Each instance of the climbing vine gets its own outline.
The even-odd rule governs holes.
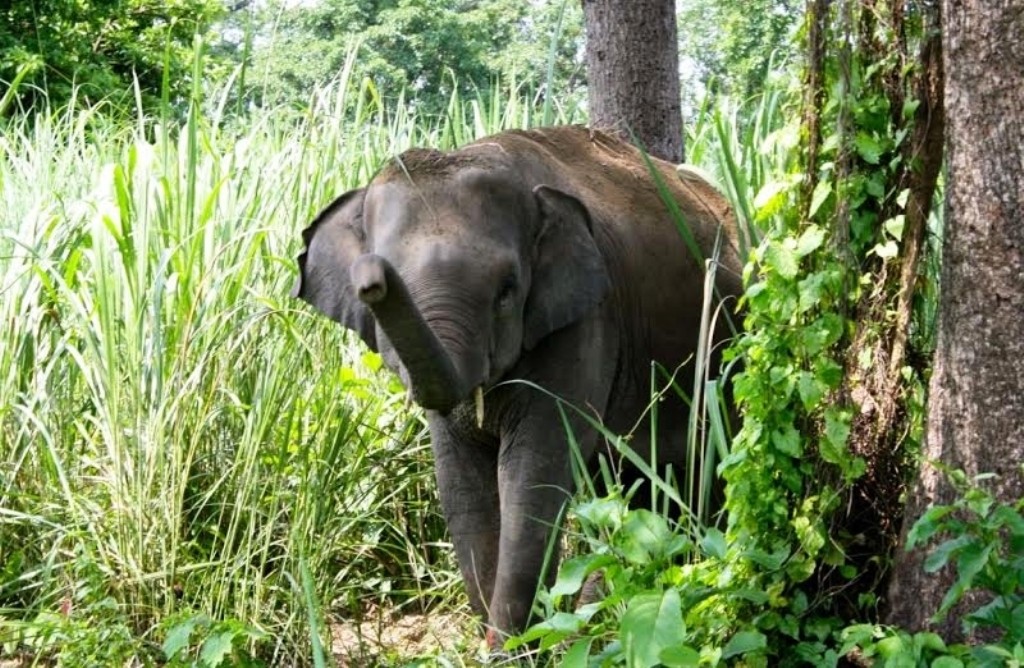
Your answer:
[[[728,485],[730,555],[734,576],[770,593],[768,608],[750,612],[757,629],[797,641],[805,651],[822,651],[822,619],[876,619],[888,556],[895,546],[901,523],[900,498],[921,435],[923,375],[930,339],[929,323],[913,316],[916,293],[934,288],[935,275],[921,269],[942,153],[941,64],[935,3],[888,0],[845,0],[841,2],[809,2],[805,30],[808,58],[801,128],[805,157],[796,174],[759,203],[770,227],[748,270],[745,331],[736,348],[746,365],[734,386],[745,420],[731,457],[722,466]]]

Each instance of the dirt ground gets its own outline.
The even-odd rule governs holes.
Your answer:
[[[384,666],[439,665],[438,656],[445,656],[451,659],[450,663],[459,666],[476,663],[472,658],[480,652],[482,638],[477,631],[477,622],[465,612],[433,612],[426,614],[403,614],[392,611],[371,611],[361,623],[347,620],[335,621],[331,626],[331,651],[337,668],[375,668]],[[52,665],[48,663],[37,664],[27,655],[0,658],[0,668],[26,668],[31,665]]]
[[[394,615],[382,612],[363,622],[341,621],[332,624],[332,653],[337,665],[342,668],[368,668],[374,666],[401,665],[413,662],[418,658],[427,659],[443,654],[451,657],[473,655],[479,649],[473,644],[476,637],[474,620],[464,613],[440,613]]]

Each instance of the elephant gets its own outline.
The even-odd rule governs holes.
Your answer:
[[[472,609],[485,620],[487,644],[497,651],[507,637],[526,628],[552,535],[574,487],[569,432],[584,458],[592,460],[605,444],[587,416],[594,416],[615,433],[632,432],[631,447],[643,457],[650,457],[651,427],[642,417],[651,401],[651,365],[693,371],[704,298],[705,263],[683,239],[660,192],[671,194],[703,258],[710,257],[720,235],[716,290],[720,300],[740,295],[741,273],[736,222],[725,199],[702,178],[645,154],[616,136],[578,125],[499,133],[449,152],[414,148],[387,162],[367,186],[338,196],[303,232],[305,247],[298,259],[300,276],[292,293],[358,335],[394,371],[426,414],[441,504]],[[683,469],[687,406],[670,391],[663,398],[657,418],[657,462]],[[720,339],[728,334],[720,320],[713,335]],[[581,410],[562,411],[556,398]]]

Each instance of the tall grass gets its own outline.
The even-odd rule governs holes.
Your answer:
[[[367,180],[384,160],[413,144],[445,147],[530,121],[536,116],[516,91],[490,91],[474,100],[453,99],[443,120],[418,119],[402,105],[389,112],[372,86],[345,80],[317,92],[305,117],[262,111],[242,124],[223,118],[226,97],[212,101],[205,121],[195,101],[185,121],[175,128],[137,112],[132,123],[107,120],[121,114],[100,107],[44,113],[11,121],[0,132],[0,589],[0,646],[29,648],[75,665],[119,663],[154,650],[173,625],[200,613],[210,620],[233,620],[266,639],[258,651],[275,665],[310,662],[310,600],[354,613],[386,595],[391,604],[449,599],[457,580],[438,515],[421,417],[406,409],[404,393],[342,331],[288,299],[300,230],[332,197]],[[303,582],[316,582],[317,592],[303,591]]]
[[[689,132],[687,147],[689,160],[703,168],[731,203],[739,224],[741,256],[745,258],[761,239],[760,229],[768,224],[756,204],[759,194],[774,185],[800,176],[795,152],[800,129],[792,117],[792,108],[797,97],[780,85],[770,85],[759,95],[744,101],[706,97]]]

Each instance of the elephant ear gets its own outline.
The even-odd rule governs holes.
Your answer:
[[[362,214],[365,189],[358,189],[346,193],[338,198],[319,215],[302,233],[305,248],[298,258],[300,274],[290,294],[306,301],[331,319],[356,332],[369,347],[376,351],[375,322],[369,309],[357,298],[350,279],[350,267],[355,260],[366,253]]]
[[[545,185],[540,185],[533,189],[542,218],[541,228],[535,243],[531,288],[526,301],[524,319],[524,348],[531,350],[547,335],[580,319],[596,307],[605,297],[610,287],[610,281],[605,263],[594,238],[591,218],[585,206],[573,196]]]

